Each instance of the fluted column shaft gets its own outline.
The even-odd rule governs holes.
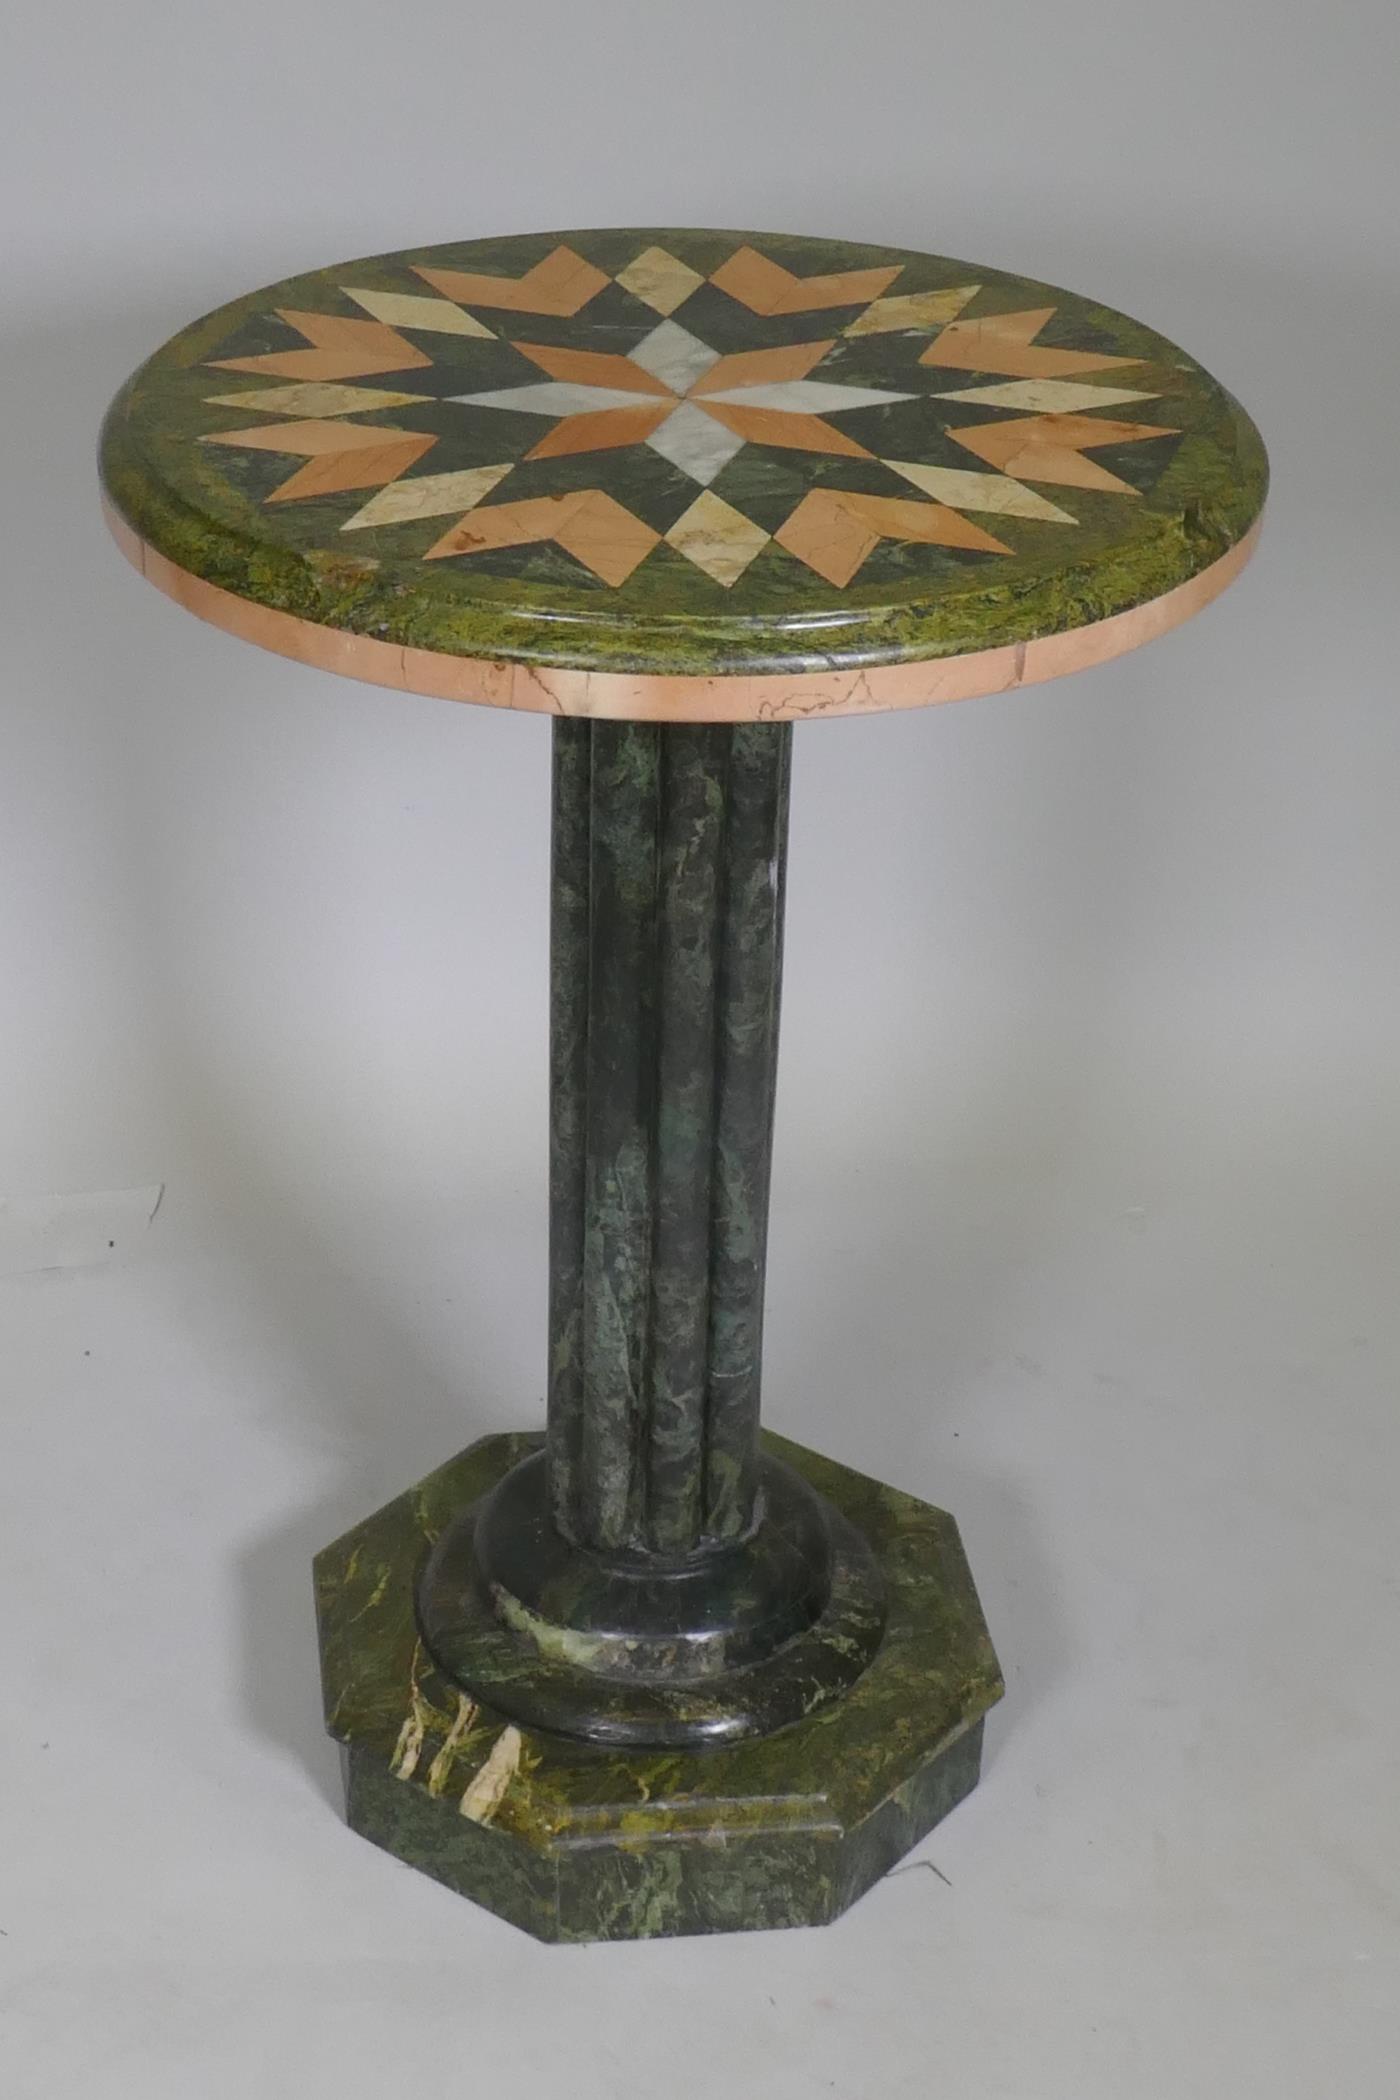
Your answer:
[[[779,1000],[790,737],[787,725],[707,726],[561,721],[555,724],[552,893],[550,1369],[548,1459],[553,1521],[576,1545],[651,1553],[668,1562],[744,1536],[755,1520],[763,1295]]]

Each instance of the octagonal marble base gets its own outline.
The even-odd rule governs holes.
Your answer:
[[[888,1585],[889,1623],[874,1661],[838,1703],[775,1734],[713,1750],[611,1749],[517,1727],[471,1698],[436,1668],[419,1638],[412,1593],[425,1556],[445,1524],[541,1442],[520,1434],[484,1438],[318,1554],[315,1566],[327,1727],[342,1744],[349,1824],[383,1848],[543,1940],[606,1940],[826,1923],[843,1911],[972,1789],[979,1777],[983,1715],[1002,1693],[1001,1678],[952,1516],[775,1436],[764,1440],[867,1535]]]

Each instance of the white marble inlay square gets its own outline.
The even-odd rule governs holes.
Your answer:
[[[656,431],[644,441],[671,464],[703,486],[707,486],[735,454],[742,449],[745,441],[692,403],[682,402]]]
[[[724,404],[783,412],[819,415],[918,398],[915,394],[805,380],[794,380],[769,384],[745,385],[719,390],[705,397]]]
[[[672,320],[665,320],[628,354],[632,361],[680,395],[685,394],[718,360],[719,354]]]
[[[636,408],[646,402],[657,403],[657,395],[588,384],[547,381],[480,393],[445,397],[462,404],[525,412],[554,418],[618,408]]]

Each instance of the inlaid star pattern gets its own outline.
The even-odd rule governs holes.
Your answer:
[[[834,346],[834,339],[721,355],[671,319],[664,319],[626,355],[554,348],[517,340],[515,347],[551,377],[545,382],[452,397],[469,406],[520,411],[561,419],[525,456],[532,459],[645,443],[693,481],[706,487],[747,441],[817,453],[873,458],[867,448],[823,418],[840,412],[916,398],[916,394],[810,380],[807,376]]]
[[[421,557],[442,562],[549,543],[615,590],[663,545],[728,591],[758,558],[797,562],[844,590],[882,540],[993,563],[1018,551],[966,514],[1037,527],[1075,528],[1078,518],[1028,483],[1132,499],[1138,488],[1088,454],[1174,435],[1174,429],[1101,414],[1158,396],[1118,380],[1142,360],[1042,339],[1056,308],[977,314],[980,284],[900,293],[901,264],[802,277],[745,245],[705,275],[660,247],[645,248],[613,276],[561,244],[516,278],[417,265],[418,289],[340,288],[358,315],[278,310],[299,345],[210,361],[219,369],[284,383],[206,396],[210,404],[279,419],[204,433],[202,443],[280,454],[303,462],[262,498],[281,505],[374,490],[339,529],[354,534],[452,517]],[[581,486],[575,467],[552,488],[541,483],[541,463],[634,453],[640,447],[696,493],[659,518],[615,473],[609,486]],[[742,495],[724,471],[748,450],[789,460],[786,515]],[[895,337],[903,364],[880,372],[909,384],[874,386],[845,377],[849,346]],[[445,393],[438,373],[447,338],[452,376],[522,360],[541,376]],[[491,461],[458,468],[432,460],[453,410]],[[589,325],[587,309],[617,291],[658,318],[646,326]],[[865,476],[865,486],[830,485],[822,460]],[[706,336],[743,341],[746,326],[754,347],[719,349]],[[820,336],[802,334],[810,316],[831,314]],[[579,342],[534,340],[574,326]],[[876,446],[897,428],[899,457]],[[764,340],[790,323],[795,341]]]

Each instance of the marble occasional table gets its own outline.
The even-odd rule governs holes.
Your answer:
[[[974,1786],[999,1671],[951,1515],[759,1429],[759,1382],[792,723],[1005,691],[1105,660],[1188,619],[1234,579],[1252,551],[1267,480],[1262,443],[1234,399],[1176,346],[1127,317],[1043,284],[918,252],[774,235],[639,229],[478,240],[346,262],[243,297],[175,336],[122,389],[102,433],[102,479],[115,538],[145,576],[192,612],[268,649],[384,686],[554,716],[548,1428],[479,1440],[323,1551],[315,1566],[327,1725],[343,1746],[349,1822],[376,1843],[544,1939],[601,1939],[824,1922],[841,1911]]]

